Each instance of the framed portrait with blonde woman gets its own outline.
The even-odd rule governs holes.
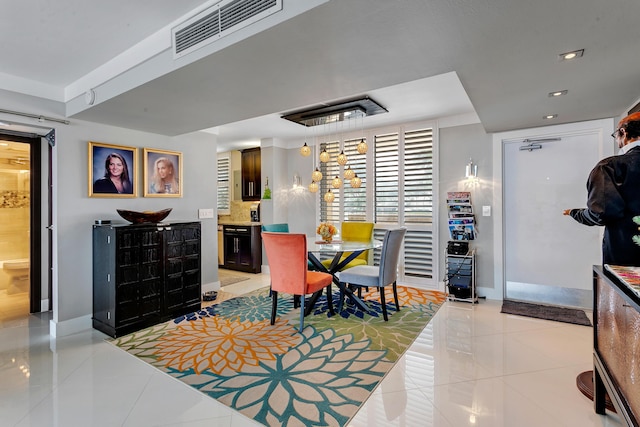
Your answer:
[[[129,198],[137,196],[137,187],[138,183],[136,170],[137,158],[137,149],[132,147],[96,142],[90,141],[88,145],[88,189],[89,197],[96,197]]]
[[[144,197],[182,197],[182,153],[178,152],[147,148],[143,148]]]

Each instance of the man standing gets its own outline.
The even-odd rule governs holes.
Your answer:
[[[621,119],[612,135],[620,149],[618,155],[603,159],[592,169],[587,182],[588,197],[587,208],[567,209],[563,213],[570,216],[580,223],[589,226],[604,226],[603,251],[603,264],[633,266],[640,266],[640,246],[633,242],[632,237],[638,233],[638,225],[632,220],[636,216],[640,216],[640,111]]]

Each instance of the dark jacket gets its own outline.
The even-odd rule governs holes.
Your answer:
[[[576,221],[589,226],[597,225],[605,227],[603,242],[603,263],[617,265],[640,266],[640,245],[635,244],[632,239],[634,235],[640,235],[639,226],[633,222],[633,216],[640,216],[640,147],[635,147],[624,154],[610,157],[601,160],[590,173],[587,183],[588,196],[587,209],[572,209],[570,214]]]

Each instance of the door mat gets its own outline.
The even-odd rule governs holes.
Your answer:
[[[535,304],[509,300],[504,300],[502,306],[501,313],[510,314],[542,319],[587,326],[592,326],[591,322],[583,310],[563,307]]]
[[[241,276],[225,275],[219,275],[220,283],[221,281],[221,286],[227,286],[244,281],[248,280],[250,278]]]

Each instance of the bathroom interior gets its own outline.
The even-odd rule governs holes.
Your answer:
[[[29,314],[29,298],[30,286],[29,272],[30,194],[30,144],[4,140],[0,138],[0,324],[22,318]]]

